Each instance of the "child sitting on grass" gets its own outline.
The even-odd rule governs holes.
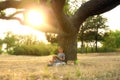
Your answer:
[[[53,56],[52,59],[51,61],[50,59],[48,66],[50,66],[60,64],[65,64],[65,55],[62,48],[60,46],[58,49],[58,55]]]

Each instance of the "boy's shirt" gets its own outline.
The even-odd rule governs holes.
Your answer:
[[[58,53],[57,57],[58,56],[60,58],[65,59],[65,54],[63,53]],[[57,63],[58,62],[63,62],[61,60],[57,59],[55,62]]]

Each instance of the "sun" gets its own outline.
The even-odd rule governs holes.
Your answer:
[[[44,12],[41,12],[37,10],[29,10],[26,14],[26,23],[32,26],[36,27],[41,25],[45,23],[45,17],[43,13]]]

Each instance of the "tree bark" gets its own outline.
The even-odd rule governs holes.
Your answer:
[[[84,31],[83,26],[82,24],[81,31],[81,53],[84,53],[84,41],[83,39],[84,35],[83,37],[84,32],[83,34]]]
[[[66,56],[66,62],[69,60],[76,60],[77,58],[77,33],[74,35],[70,35],[66,36],[60,35],[58,36],[58,40],[59,46],[61,46],[64,50],[64,52]]]
[[[98,27],[96,27],[96,31],[95,40],[95,51],[98,52]]]

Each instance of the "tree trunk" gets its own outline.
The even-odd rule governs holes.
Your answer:
[[[96,43],[95,47],[95,51],[98,52],[97,41],[96,39],[95,45]]]
[[[83,24],[81,28],[82,29],[81,32],[81,53],[84,53],[84,45],[83,34],[84,34],[83,31],[84,33]]]
[[[64,52],[66,56],[66,62],[69,60],[74,60],[74,62],[77,58],[77,33],[74,35],[66,35],[68,36],[59,35],[58,40],[59,46],[61,46],[64,50]]]
[[[84,43],[82,39],[81,42],[81,53],[84,53]]]
[[[95,45],[96,43],[95,47],[95,51],[98,52],[98,46],[97,48],[98,44],[97,45],[98,41],[98,27],[96,27],[96,31],[95,40]]]

